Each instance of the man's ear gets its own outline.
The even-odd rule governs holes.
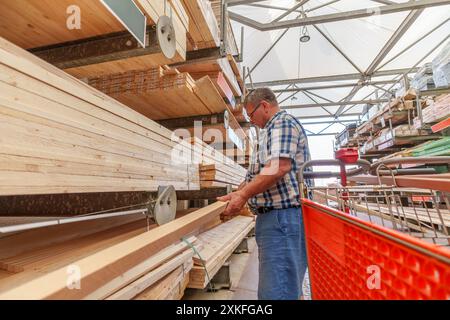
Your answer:
[[[270,104],[266,101],[262,101],[261,103],[263,104],[265,114],[266,113],[268,113],[270,108]]]

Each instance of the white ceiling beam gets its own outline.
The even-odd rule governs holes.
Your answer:
[[[415,1],[411,1],[404,3],[388,5],[366,9],[362,9],[345,12],[309,17],[284,21],[280,21],[272,23],[262,23],[235,13],[233,12],[229,12],[229,18],[254,28],[261,31],[266,31],[289,28],[325,23],[348,20],[373,16],[374,15],[382,15],[413,10],[418,10],[431,7],[446,5],[450,4],[450,0],[419,0]]]

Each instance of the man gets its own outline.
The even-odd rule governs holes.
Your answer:
[[[260,88],[251,92],[245,99],[244,106],[251,123],[261,128],[258,149],[252,156],[246,180],[237,191],[217,199],[221,201],[229,201],[224,213],[226,216],[238,213],[247,202],[252,210],[257,216],[255,230],[259,256],[259,277],[258,298],[264,300],[298,300],[302,295],[302,285],[307,265],[303,223],[300,204],[299,186],[296,175],[298,170],[302,163],[310,159],[308,145],[305,131],[297,119],[281,110],[273,92],[267,88]]]

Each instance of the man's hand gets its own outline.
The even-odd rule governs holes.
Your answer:
[[[229,202],[223,213],[225,215],[231,215],[236,214],[241,211],[241,210],[245,205],[248,199],[241,193],[241,192],[237,191],[229,194],[225,196],[216,198],[219,201],[225,202],[229,201]]]

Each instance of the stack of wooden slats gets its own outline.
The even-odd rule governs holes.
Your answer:
[[[208,0],[181,0],[182,3],[189,17],[188,40],[191,40],[188,47],[192,49],[200,49],[216,47],[220,46],[218,23],[212,9],[211,4]]]
[[[450,94],[442,95],[436,98],[436,100],[429,106],[422,111],[423,123],[428,124],[438,122],[450,116]],[[416,124],[419,119],[415,118],[414,120]]]
[[[133,298],[135,300],[180,300],[183,296],[188,284],[190,271],[193,266],[193,261],[194,260],[190,259],[179,267],[170,273],[165,277],[144,291]]]
[[[242,96],[242,88],[239,82],[238,82],[236,73],[234,68],[232,67],[228,58],[226,57],[223,58],[206,60],[189,62],[179,65],[177,65],[177,69],[181,72],[186,72],[194,74],[196,78],[211,74],[211,73],[222,72],[225,78],[235,97],[239,97]]]
[[[190,72],[191,77],[196,80],[200,79],[205,76],[209,76],[218,91],[231,107],[231,109],[235,109],[237,103],[232,90],[231,89],[222,72],[218,71],[214,71],[210,72]]]
[[[237,164],[233,166],[230,166],[222,164],[212,164],[210,165],[200,165],[200,182],[201,188],[216,187],[230,185],[234,187],[238,187],[245,179],[246,171],[244,168]]]
[[[172,160],[174,146],[190,152],[190,144],[177,139],[172,139],[172,132],[164,128],[142,115],[123,105],[3,39],[0,39],[0,155],[0,195],[121,191],[156,191],[159,185],[173,184],[177,190],[198,189],[198,167],[190,164],[175,164]]]
[[[190,278],[188,286],[190,288],[204,289],[220,268],[227,260],[242,241],[254,227],[255,223],[252,217],[238,216],[202,234],[198,235],[199,242],[203,244],[203,249],[199,251],[199,256],[194,256],[194,266],[190,273]]]
[[[223,152],[218,151],[209,145],[197,138],[192,139],[193,148],[196,158],[193,159],[193,163],[199,164],[200,178],[200,188],[221,187],[229,185],[236,187],[240,185],[245,178],[246,173],[246,169],[245,169],[230,158],[225,156]]]
[[[19,0],[15,1],[0,1],[0,36],[23,48],[32,49],[62,44],[115,33],[126,32],[126,28],[100,1],[84,0]],[[160,50],[137,56],[127,56],[97,63],[90,63],[86,65],[69,67],[65,69],[68,73],[80,78],[103,74],[114,73],[186,61],[186,33],[189,23],[189,18],[179,0],[137,0],[136,3],[147,17],[149,26],[156,24],[160,16],[165,15],[172,16],[176,39],[176,55],[171,59],[166,58]],[[68,22],[72,21],[77,7],[81,15],[81,28],[69,28]],[[59,58],[65,58],[62,54]]]
[[[157,120],[198,115],[204,115],[223,112],[226,108],[226,105],[213,83],[207,76],[194,81],[188,73],[180,73],[173,69],[167,70],[158,67],[140,71],[130,71],[123,73],[91,78],[88,79],[88,84],[134,109],[144,115],[152,119]]]
[[[0,286],[0,299],[123,299],[142,298],[151,291],[158,282],[182,269],[171,286],[180,288],[180,283],[192,267],[193,247],[203,250],[202,244],[198,242],[195,236],[204,230],[206,226],[216,224],[216,218],[225,210],[226,203],[217,202],[209,206],[184,215],[162,226],[151,225],[150,231],[147,231],[146,222],[142,219],[80,238],[59,242],[58,237],[49,241],[48,245],[37,250],[31,250],[3,259]],[[78,270],[79,277],[72,285],[82,284],[78,290],[71,290],[67,283],[68,270]],[[8,242],[8,238],[0,238],[0,243]],[[46,229],[40,229],[42,237],[45,233]]]

